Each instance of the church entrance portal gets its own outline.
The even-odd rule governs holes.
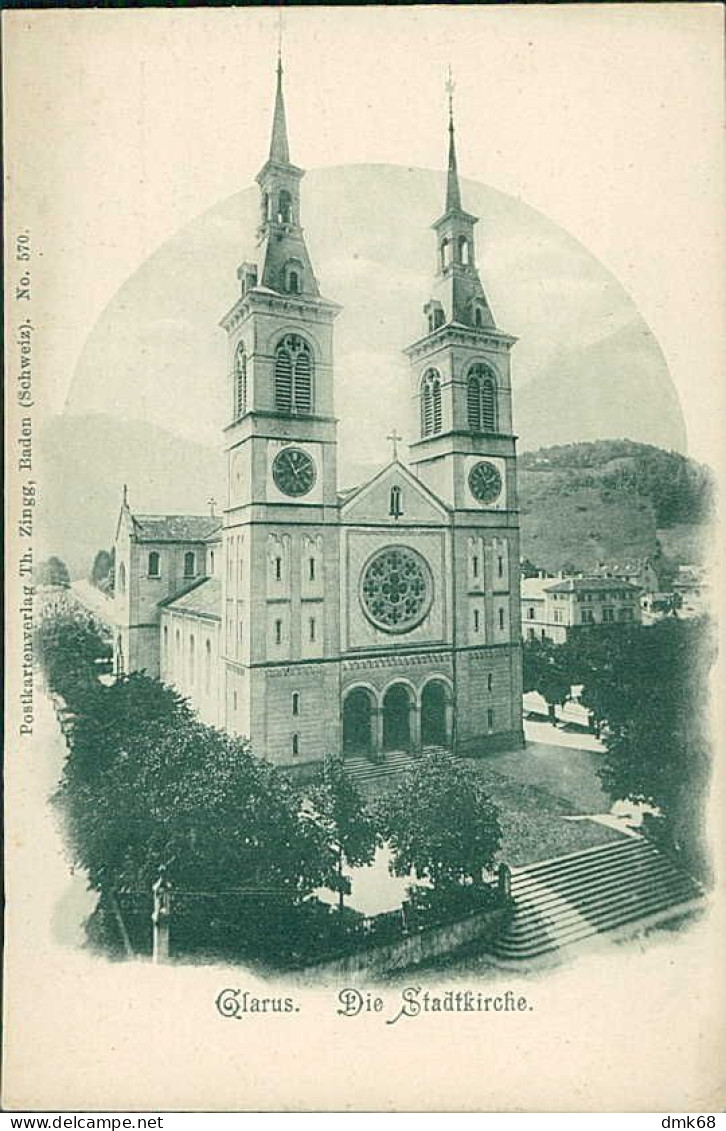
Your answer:
[[[372,749],[372,695],[366,688],[359,687],[353,689],[345,698],[343,710],[343,749],[345,754],[369,754]]]
[[[386,751],[408,749],[411,743],[410,718],[410,694],[408,688],[402,684],[395,684],[389,688],[384,697],[383,704],[383,749]]]
[[[421,697],[421,741],[423,746],[446,746],[448,741],[446,714],[447,696],[447,691],[443,683],[438,681],[433,681],[426,684]]]

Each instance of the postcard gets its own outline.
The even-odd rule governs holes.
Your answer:
[[[4,1107],[14,1111],[650,1111],[715,1113],[723,1106],[723,810],[718,643],[722,527],[716,515],[724,466],[723,13],[715,4],[13,10],[4,13],[6,389],[6,637]]]

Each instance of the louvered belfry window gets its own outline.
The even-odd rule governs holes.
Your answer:
[[[441,389],[441,383],[438,375],[435,375],[432,380],[433,427],[433,433],[440,433],[442,426],[442,412]]]
[[[421,387],[421,433],[423,437],[439,433],[442,427],[442,407],[441,380],[438,371],[431,369],[424,374]]]
[[[275,380],[275,406],[277,411],[285,414],[302,413],[311,413],[313,408],[312,363],[309,346],[299,335],[289,334],[283,339],[276,351],[274,376]]]
[[[425,376],[422,383],[421,396],[421,433],[424,437],[432,434],[433,422],[433,417],[432,394],[431,386]]]
[[[234,370],[235,394],[235,419],[239,419],[246,413],[246,356],[244,344],[240,342],[237,347],[235,354]]]
[[[474,431],[497,432],[497,397],[495,380],[488,369],[484,365],[478,364],[472,367],[467,384],[467,411],[469,428]]]

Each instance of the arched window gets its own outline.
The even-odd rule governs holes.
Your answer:
[[[189,640],[189,682],[191,686],[193,686],[195,677],[195,638],[194,634],[191,634]]]
[[[468,239],[465,235],[459,237],[458,242],[459,262],[463,265],[470,265],[470,247]]]
[[[292,223],[292,198],[290,193],[287,189],[282,189],[279,194],[278,201],[278,222],[283,223]]]
[[[442,272],[450,265],[452,248],[450,239],[446,237],[441,241],[440,248],[440,263]]]
[[[270,200],[269,193],[263,191],[261,198],[261,220],[263,224],[269,219],[270,205]]]
[[[430,369],[423,375],[421,389],[421,433],[423,437],[441,432],[442,426],[442,406],[441,379],[439,373],[435,369]]]
[[[298,716],[300,708],[300,695],[298,692],[294,692],[292,696],[292,712],[293,716]]]
[[[213,577],[215,573],[215,555],[213,549],[210,553],[210,573]]]
[[[312,362],[310,349],[306,342],[298,335],[290,334],[285,336],[277,348],[275,358],[275,406],[278,412],[287,414],[312,412],[313,405],[312,386]]]
[[[184,578],[190,578],[195,576],[195,555],[193,551],[190,551],[184,554]]]
[[[475,364],[470,371],[467,384],[467,412],[469,428],[475,431],[497,432],[496,391],[496,383],[490,371],[483,364]]]
[[[474,326],[480,329],[483,325],[483,312],[482,308],[478,303],[474,307]]]
[[[165,625],[163,629],[163,646],[164,658],[167,663],[168,661],[168,626]]]
[[[160,575],[160,557],[158,552],[153,551],[149,553],[148,562],[148,576],[158,578]]]
[[[396,485],[391,487],[390,494],[390,500],[389,515],[395,518],[399,518],[403,515],[402,498],[402,491],[400,486]]]
[[[211,689],[211,643],[209,639],[207,639],[205,645],[205,690],[208,695]]]
[[[118,589],[120,594],[124,595],[126,591],[126,572],[125,563],[120,563],[118,571]]]
[[[237,346],[235,354],[234,365],[234,407],[235,419],[239,419],[246,413],[246,395],[247,391],[246,368],[246,355],[244,343],[240,342]]]
[[[297,756],[299,753],[299,734],[295,733],[292,737],[292,752],[293,756]]]

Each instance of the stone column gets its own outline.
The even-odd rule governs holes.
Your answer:
[[[454,723],[454,712],[453,699],[448,695],[445,701],[444,719],[445,731],[445,743],[448,747],[453,745]]]
[[[419,752],[421,748],[421,721],[420,704],[414,697],[409,704],[409,732],[411,749],[415,752]]]
[[[374,706],[371,710],[371,727],[372,753],[380,755],[383,751],[383,728],[384,714],[382,706]]]

